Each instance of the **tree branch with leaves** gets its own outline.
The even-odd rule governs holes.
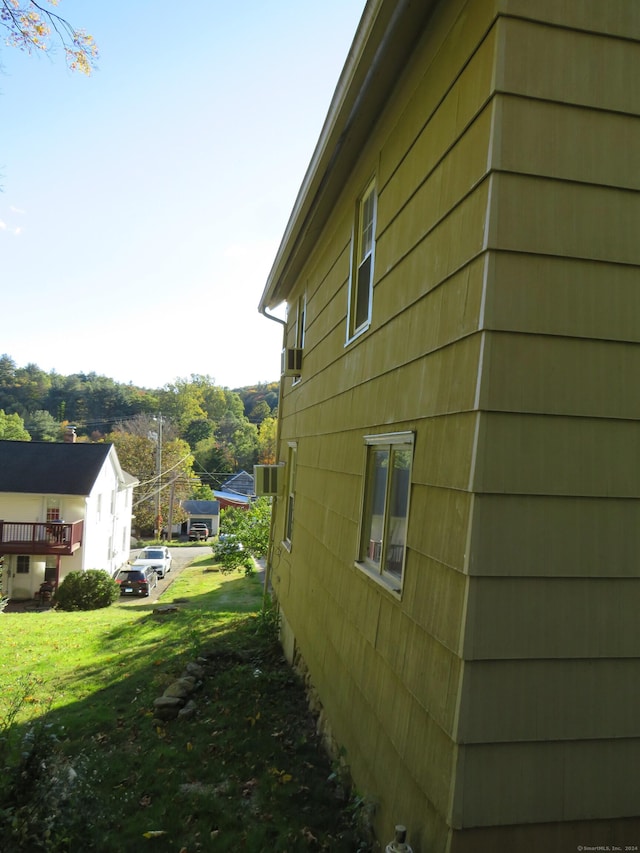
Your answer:
[[[5,43],[30,53],[37,51],[50,52],[56,37],[63,46],[69,69],[90,75],[98,57],[98,49],[93,37],[83,29],[77,29],[61,16],[34,0],[0,0],[0,24],[7,32]],[[58,0],[45,0],[51,6],[58,6]]]

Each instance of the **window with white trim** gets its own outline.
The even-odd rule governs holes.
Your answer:
[[[295,327],[294,346],[299,349],[304,349],[306,326],[306,292],[297,299]],[[293,378],[293,384],[298,383],[302,377],[298,376]]]
[[[376,208],[376,194],[375,179],[373,179],[366,188],[357,203],[353,238],[349,295],[347,341],[351,340],[366,329],[371,321],[374,263]]]
[[[306,319],[306,292],[298,298],[296,314],[295,335],[295,346],[300,349],[304,348]]]
[[[290,441],[288,449],[287,474],[286,513],[285,514],[285,533],[284,538],[285,542],[289,547],[291,546],[293,529],[295,497],[296,473],[297,461],[297,444]]]
[[[360,542],[358,561],[359,565],[388,585],[395,592],[401,592],[404,571],[414,436],[411,432],[366,436],[366,469],[364,487]]]
[[[17,555],[16,560],[16,574],[28,574],[30,569],[30,557],[27,555]]]
[[[49,522],[59,521],[61,517],[60,506],[59,502],[57,498],[47,498],[46,503],[46,521]]]
[[[46,558],[45,567],[44,582],[51,582],[55,583],[57,578],[57,559],[53,557]]]

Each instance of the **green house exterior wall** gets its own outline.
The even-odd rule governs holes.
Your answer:
[[[279,459],[285,462],[290,441],[298,446],[293,541],[284,545],[286,500],[276,500],[270,577],[283,617],[283,643],[290,657],[304,661],[328,732],[341,747],[359,791],[376,803],[376,826],[382,840],[392,837],[394,823],[406,823],[414,852],[574,850],[580,845],[640,843],[640,715],[637,710],[640,660],[638,555],[640,551],[640,398],[635,392],[640,365],[640,87],[628,83],[640,79],[640,5],[633,0],[454,0],[437,4],[286,300],[292,306],[306,293],[304,362],[300,381],[282,380]],[[367,434],[404,431],[416,435],[403,592],[396,596],[356,566]],[[366,334],[345,344],[354,200],[375,174],[378,194],[372,322]],[[292,321],[284,334],[287,346],[296,346]]]

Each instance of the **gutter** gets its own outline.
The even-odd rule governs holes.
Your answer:
[[[263,582],[263,598],[262,611],[266,611],[270,600],[269,589],[271,581],[273,557],[274,535],[275,522],[277,502],[277,496],[272,507],[270,523],[269,540],[269,544],[265,564],[265,572]],[[276,429],[276,450],[279,450],[281,439],[281,427],[282,419],[280,415],[282,410],[284,379],[284,375],[281,374],[278,397],[278,415]],[[287,344],[285,340],[287,321],[267,312],[266,306],[262,305],[260,311],[265,318],[279,323],[283,326],[283,347]]]
[[[332,209],[362,150],[370,132],[406,65],[407,59],[424,29],[424,24],[436,4],[433,0],[368,0],[333,97],[318,141],[298,194],[259,304],[259,312],[264,313],[285,301],[319,232],[329,218]]]

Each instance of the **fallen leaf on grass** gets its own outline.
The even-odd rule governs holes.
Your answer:
[[[258,784],[258,780],[255,778],[251,778],[245,782],[243,787],[242,794],[243,797],[247,797],[251,796],[253,790]]]
[[[294,777],[292,775],[287,773],[283,770],[279,770],[276,768],[272,768],[268,771],[274,776],[275,776],[280,784],[284,784],[291,781]]]
[[[167,831],[148,831],[144,833],[143,832],[143,837],[150,839],[150,838],[154,838],[163,836],[167,834]]]
[[[318,842],[317,837],[313,835],[311,831],[308,827],[304,827],[301,832],[306,841],[310,845]]]

